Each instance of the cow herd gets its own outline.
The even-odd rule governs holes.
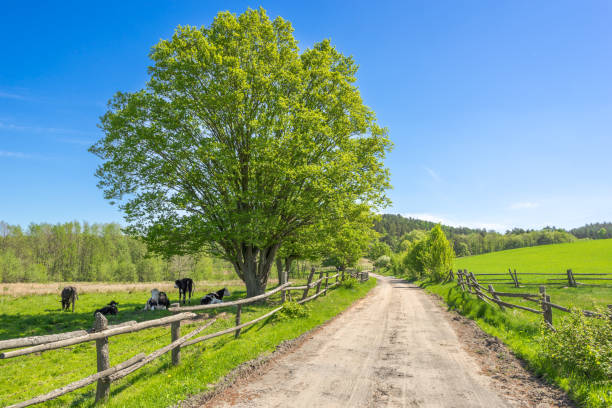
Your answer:
[[[151,296],[144,306],[144,311],[155,310],[165,310],[170,307],[170,302],[166,293],[154,288],[151,292]],[[189,278],[185,278],[175,281],[175,288],[179,288],[179,302],[186,304],[188,294],[189,304],[195,288],[193,280]],[[72,305],[72,312],[74,312],[76,300],[78,299],[78,295],[76,287],[72,286],[68,286],[63,288],[61,295],[62,310],[69,310]],[[206,294],[200,301],[201,305],[221,303],[224,297],[229,296],[230,292],[226,287],[219,290]],[[94,317],[97,312],[106,315],[117,315],[119,304],[113,300],[106,305],[94,311]]]

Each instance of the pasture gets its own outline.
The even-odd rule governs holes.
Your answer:
[[[233,335],[223,336],[185,348],[182,352],[182,363],[172,367],[168,354],[111,386],[111,398],[105,406],[113,407],[150,406],[169,406],[190,395],[210,389],[215,383],[235,367],[262,354],[273,351],[280,342],[294,338],[324,322],[343,310],[357,299],[365,295],[375,284],[375,278],[351,288],[340,287],[312,302],[310,315],[304,318],[280,320],[272,317],[243,330],[239,339],[235,340]],[[150,295],[147,291],[119,291],[103,293],[80,293],[75,313],[60,311],[59,295],[0,296],[0,306],[4,312],[0,316],[0,340],[35,335],[49,334],[91,328],[94,320],[93,311],[112,300],[119,302],[119,315],[107,316],[111,325],[131,320],[143,321],[170,315],[168,311],[143,312],[143,307]],[[18,402],[62,386],[96,372],[95,343],[89,342],[70,347],[0,361],[0,406]],[[109,338],[111,366],[121,362],[140,352],[149,353],[170,343],[170,327],[160,327]],[[95,390],[95,384],[41,405],[50,407],[69,406],[93,406]],[[258,317],[278,305],[280,298],[276,295],[267,302],[247,305],[241,309],[243,322]],[[202,334],[234,326],[236,307],[212,310],[212,315],[219,314],[218,321]],[[218,283],[208,287],[198,286],[193,304],[199,304],[199,300],[205,293],[221,288]],[[229,300],[245,297],[244,286],[231,286]],[[172,303],[178,299],[178,290],[167,291]],[[202,324],[197,320],[189,323],[194,328]]]
[[[507,283],[491,281],[496,291],[520,293],[539,293],[539,284],[544,284],[552,302],[563,306],[596,311],[600,311],[612,302],[612,280],[584,281],[598,284],[602,287],[588,286],[568,287],[567,281],[551,281],[551,275],[521,275],[521,273],[564,273],[571,268],[574,273],[612,273],[612,239],[592,241],[579,241],[574,243],[550,245],[503,251],[455,259],[455,269],[466,269],[474,273],[480,283],[503,277],[478,274],[493,273],[505,273]],[[501,339],[520,357],[527,361],[531,369],[547,380],[554,382],[569,393],[583,407],[608,407],[612,402],[612,385],[610,381],[594,381],[589,377],[575,373],[570,366],[560,367],[556,362],[542,357],[538,340],[541,333],[543,319],[541,315],[518,309],[507,309],[503,311],[495,305],[486,303],[475,296],[462,291],[453,281],[442,285],[423,282],[423,286],[429,291],[440,295],[450,307],[475,320],[483,330]],[[539,309],[538,305],[521,298],[502,296],[502,300],[522,306]],[[510,282],[509,268],[516,269],[522,287],[516,288]],[[553,325],[567,318],[567,313],[553,309]],[[575,278],[580,283],[580,276]]]

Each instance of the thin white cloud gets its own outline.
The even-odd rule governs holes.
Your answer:
[[[32,155],[20,152],[5,151],[1,150],[0,151],[0,157],[6,157],[22,159],[31,159],[36,157]]]
[[[27,100],[28,98],[22,95],[4,92],[0,91],[0,98],[8,99],[23,100]]]
[[[437,182],[441,181],[441,179],[437,172],[430,168],[423,166],[424,170]]]
[[[97,134],[93,132],[70,129],[49,127],[31,126],[27,126],[17,125],[0,121],[0,129],[10,130],[17,131],[26,131],[40,133],[63,134],[71,135],[92,136]],[[59,139],[59,141],[68,142],[66,143],[74,142],[74,139]]]
[[[510,228],[506,225],[497,223],[492,223],[477,221],[458,221],[450,219],[445,216],[427,213],[404,213],[406,214],[401,214],[403,217],[419,219],[455,227],[465,227],[475,229],[479,229],[494,230],[502,233]]]
[[[518,202],[511,204],[508,208],[512,210],[532,209],[540,206],[540,204],[535,202]]]

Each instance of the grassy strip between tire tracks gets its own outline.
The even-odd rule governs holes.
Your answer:
[[[112,385],[110,398],[105,407],[169,406],[191,395],[206,391],[238,365],[272,351],[283,341],[293,339],[327,321],[367,294],[377,283],[372,277],[368,282],[349,288],[340,287],[310,303],[311,314],[305,318],[277,319],[273,316],[242,331],[240,338],[235,340],[233,335],[227,335],[181,350],[181,365],[171,366],[169,353],[154,362]],[[31,296],[17,298],[5,297],[0,300],[4,308],[1,320],[0,339],[10,338],[89,328],[92,320],[90,309],[101,306],[113,299],[120,303],[120,314],[108,323],[114,324],[129,320],[147,320],[171,314],[166,311],[144,313],[140,310],[147,298],[146,294],[116,293],[82,295],[77,304],[77,313],[60,313],[57,295]],[[95,341],[62,349],[0,361],[0,407],[19,402],[62,386],[96,372]],[[111,366],[121,362],[140,352],[149,353],[171,342],[169,326],[109,338]],[[40,405],[45,407],[94,406],[95,384]],[[271,302],[243,307],[242,322],[251,320],[273,309],[279,302],[275,297]],[[235,308],[229,307],[219,321],[201,334],[218,331],[234,325]],[[231,299],[244,297],[244,292],[236,287]],[[185,334],[197,326],[189,324],[180,331]]]

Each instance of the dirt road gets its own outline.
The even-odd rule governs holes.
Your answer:
[[[266,372],[226,391],[206,405],[217,407],[447,407],[510,407],[491,387],[488,378],[480,374],[480,369],[470,356],[461,348],[458,338],[441,311],[423,291],[410,284],[391,278],[379,277],[379,284],[365,299],[320,330],[296,350],[271,363]]]

